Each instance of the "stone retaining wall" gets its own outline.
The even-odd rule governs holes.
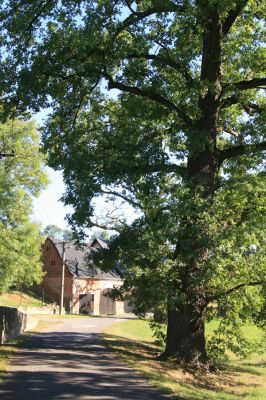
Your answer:
[[[25,331],[27,327],[27,315],[21,312],[16,308],[0,306],[0,344],[4,343],[8,340],[17,337]]]
[[[42,314],[46,315],[59,314],[59,306],[55,304],[49,304],[49,305],[41,307],[18,307],[19,311],[26,314]],[[62,311],[63,315],[65,312],[64,308]]]

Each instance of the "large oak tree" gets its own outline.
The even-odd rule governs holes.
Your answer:
[[[110,199],[119,198],[138,211],[136,221],[129,226],[118,218],[114,227],[121,233],[111,246],[110,253],[125,265],[126,287],[133,286],[138,309],[167,307],[168,328],[164,357],[176,355],[179,360],[199,365],[208,363],[204,330],[204,321],[208,304],[226,306],[227,315],[246,315],[265,280],[262,253],[263,238],[260,225],[263,209],[263,183],[262,158],[266,145],[264,140],[265,100],[262,93],[265,86],[265,53],[262,45],[266,2],[250,0],[145,0],[141,1],[121,0],[82,1],[76,0],[9,1],[2,6],[1,15],[4,51],[1,83],[6,112],[51,107],[52,111],[44,132],[44,140],[51,166],[63,169],[66,186],[65,203],[73,206],[72,224],[79,229],[98,223],[93,217],[93,198],[102,194]]]

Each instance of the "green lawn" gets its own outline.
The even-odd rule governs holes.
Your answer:
[[[197,372],[192,372],[181,368],[173,362],[159,362],[154,359],[160,352],[160,348],[154,344],[152,334],[147,321],[139,320],[129,320],[114,324],[105,330],[104,336],[109,346],[117,353],[119,357],[130,365],[140,373],[148,378],[151,383],[170,393],[174,393],[179,400],[204,400],[208,399],[223,400],[261,400],[266,398],[266,354],[262,355],[258,355],[254,354],[246,360],[238,360],[232,357],[227,361],[225,360],[219,363],[220,372],[216,374]],[[247,337],[254,338],[259,340],[263,338],[263,333],[253,325],[246,328]],[[213,322],[206,327],[207,334],[211,334],[212,330],[216,327],[217,322]]]
[[[0,306],[19,307],[41,307],[43,302],[32,293],[26,293],[15,291],[13,292],[0,294]]]

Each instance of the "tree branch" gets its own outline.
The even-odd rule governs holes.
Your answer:
[[[187,171],[186,167],[174,164],[152,164],[150,165],[138,165],[130,167],[124,171],[124,172],[129,174],[134,173],[139,171],[142,175],[162,172],[169,173],[174,173],[179,175],[183,178],[186,174],[186,170]]]
[[[153,60],[163,65],[166,65],[174,69],[182,74],[186,79],[188,81],[192,84],[193,80],[191,76],[184,66],[180,63],[178,63],[174,61],[169,58],[167,58],[153,54],[143,53],[130,53],[132,54],[128,54],[127,58],[132,59],[136,58],[139,59]]]
[[[11,153],[0,152],[0,160],[5,157],[10,157],[14,158],[15,156],[15,154],[13,150]]]
[[[146,170],[146,172],[151,172],[149,173],[156,172],[164,172],[169,173],[173,172],[183,177],[186,175],[187,169],[187,168],[180,165],[174,164],[157,164],[159,165],[154,165],[148,166],[145,168],[144,166],[144,170]]]
[[[227,159],[228,159],[242,155],[253,152],[256,152],[266,150],[266,141],[263,142],[254,144],[250,144],[235,146],[227,149],[221,150],[219,152],[219,158],[220,164]]]
[[[131,12],[131,13],[135,13],[135,11],[131,6],[128,0],[125,0],[125,2],[127,6]]]
[[[221,101],[221,105],[220,107],[221,109],[229,107],[235,104],[238,104],[239,102],[239,98],[238,93],[237,95],[236,93],[231,96],[226,98]]]
[[[191,126],[192,122],[190,118],[176,105],[172,102],[161,95],[155,92],[150,89],[141,89],[137,87],[133,86],[126,85],[120,82],[114,81],[112,77],[108,73],[104,72],[103,75],[108,81],[108,89],[118,89],[122,91],[135,94],[139,96],[148,98],[158,103],[163,105],[169,109],[173,111],[177,112],[180,118],[186,125]]]
[[[137,202],[118,192],[110,190],[103,190],[102,188],[101,192],[104,194],[116,196],[124,200],[130,204],[134,207],[141,208],[140,203]]]
[[[232,288],[227,290],[228,291],[221,292],[217,294],[207,297],[206,301],[208,302],[213,301],[219,299],[219,298],[230,294],[244,287],[262,285],[266,283],[266,281],[253,281],[255,282],[250,282],[238,284],[238,285]]]
[[[90,221],[93,227],[94,226],[104,230],[110,230],[120,232],[123,230],[123,227],[119,225],[110,226],[110,225],[101,224],[97,222],[93,222],[91,219]]]
[[[219,127],[215,130],[218,132],[225,132],[230,134],[236,137],[239,137],[240,136],[239,132],[237,132],[229,128],[221,127]]]
[[[28,32],[31,36],[32,32],[33,26],[38,20],[40,16],[41,17],[42,14],[45,9],[54,3],[54,0],[49,0],[45,1],[42,1],[41,4],[38,5],[38,10],[37,12],[29,22],[26,28],[26,32]]]
[[[168,12],[179,12],[183,13],[188,9],[184,6],[175,4],[169,0],[168,4],[159,5],[156,7],[151,8],[145,11],[138,12],[138,11],[134,12],[130,15],[123,21],[120,24],[117,29],[115,33],[117,37],[117,35],[124,30],[137,23],[149,16],[153,15],[154,14]]]
[[[239,104],[248,114],[253,115],[255,112],[260,113],[264,110],[260,107],[260,106],[253,102],[249,101],[245,103],[244,101],[240,99],[239,93],[234,93],[233,95],[222,100],[221,105],[221,109],[229,107],[236,104]]]
[[[222,85],[224,86],[222,87],[227,88],[232,86],[235,87],[239,90],[243,90],[254,89],[258,88],[259,89],[266,89],[266,77],[262,77],[260,78],[255,78],[250,80],[246,80],[237,82],[226,83]]]
[[[250,115],[254,115],[254,113],[260,113],[264,110],[261,107],[256,104],[252,102],[249,102],[245,104],[241,104],[246,113],[248,113]]]
[[[245,7],[248,2],[248,0],[240,0],[236,5],[236,6],[234,9],[230,10],[224,22],[223,23],[223,36],[226,36],[230,30],[232,26],[244,7]]]

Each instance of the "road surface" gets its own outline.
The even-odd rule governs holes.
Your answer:
[[[59,400],[63,399],[80,400],[100,399],[109,400],[117,400],[121,399],[130,400],[146,400],[150,399],[157,400],[170,400],[171,396],[164,395],[154,388],[150,386],[132,370],[117,360],[113,353],[107,350],[100,337],[99,333],[105,327],[120,319],[106,318],[83,318],[68,318],[58,325],[53,326],[40,333],[29,336],[24,346],[12,357],[7,371],[0,385],[0,398],[4,400]]]

